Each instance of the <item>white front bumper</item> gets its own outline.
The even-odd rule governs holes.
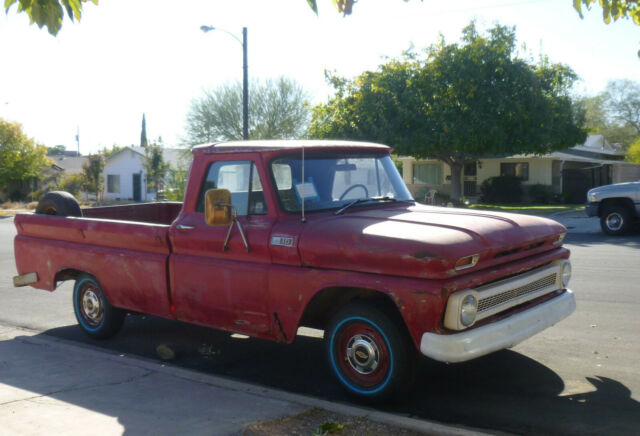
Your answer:
[[[506,348],[510,348],[567,317],[575,310],[576,306],[574,294],[568,289],[564,294],[530,309],[496,322],[463,332],[447,335],[431,333],[424,333],[421,340],[420,351],[427,357],[444,362],[460,362],[469,360]]]

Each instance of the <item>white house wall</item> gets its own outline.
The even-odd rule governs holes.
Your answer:
[[[126,149],[106,161],[104,169],[104,200],[133,200],[133,174],[141,173],[141,201],[148,201],[154,199],[154,194],[146,192],[146,174],[143,167],[143,156],[128,149]],[[108,175],[120,175],[120,193],[109,193],[107,187],[108,179]]]
[[[481,164],[478,165],[477,174],[477,179],[478,187],[486,180],[491,177],[500,176],[500,163],[529,163],[529,180],[523,181],[523,185],[533,185],[535,184],[552,185],[552,160],[541,157],[534,157],[532,158],[486,158],[480,159]]]

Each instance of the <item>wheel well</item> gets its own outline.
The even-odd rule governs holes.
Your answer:
[[[628,198],[624,198],[614,198],[604,199],[601,203],[599,210],[599,215],[601,218],[604,214],[606,209],[613,206],[618,206],[623,207],[634,217],[636,217],[635,209],[632,200]]]
[[[56,275],[54,279],[54,288],[57,288],[58,282],[70,280],[76,280],[79,276],[84,275],[89,275],[86,272],[74,269],[66,269],[59,271]]]
[[[327,288],[317,293],[311,300],[306,307],[300,322],[300,326],[304,326],[321,329],[325,328],[327,323],[336,311],[354,301],[366,301],[385,309],[391,316],[398,317],[398,321],[402,321],[402,317],[396,305],[389,295],[382,292],[368,289],[344,287]]]

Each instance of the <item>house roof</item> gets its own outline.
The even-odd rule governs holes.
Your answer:
[[[622,145],[617,143],[613,144],[609,143],[603,135],[599,134],[594,134],[588,136],[584,144],[580,144],[573,147],[570,149],[572,150],[588,152],[616,156],[624,156],[625,154]]]
[[[617,164],[621,163],[625,153],[620,144],[610,144],[602,134],[595,134],[588,136],[584,144],[577,145],[566,150],[556,151],[542,155],[526,154],[522,154],[510,155],[506,154],[485,156],[483,159],[512,159],[537,158],[604,164]],[[400,159],[413,159],[409,156],[400,156]]]
[[[175,148],[161,148],[163,153],[163,157],[164,161],[172,166],[177,166],[179,162],[189,156],[188,150]],[[107,158],[107,161],[112,160],[115,156],[119,155],[125,151],[128,150],[142,157],[146,156],[145,155],[145,147],[127,146]]]
[[[56,166],[60,167],[64,171],[69,174],[79,174],[83,172],[83,165],[88,161],[88,157],[84,156],[74,157],[70,157],[62,155],[58,155],[56,156],[49,156],[49,159],[53,160]]]

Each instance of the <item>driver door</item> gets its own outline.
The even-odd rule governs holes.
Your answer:
[[[177,319],[198,324],[260,336],[268,335],[272,326],[267,307],[267,275],[270,258],[268,250],[269,235],[275,219],[273,208],[268,207],[262,188],[261,177],[255,164],[251,160],[237,161],[212,161],[201,184],[199,196],[194,210],[185,212],[172,226],[171,237],[173,252],[170,262],[172,282],[172,298]],[[228,189],[231,193],[231,201],[238,213],[238,220],[246,235],[249,249],[242,239],[237,224],[233,227],[227,251],[223,249],[229,226],[210,226],[206,224],[204,213],[204,192],[215,188]]]

